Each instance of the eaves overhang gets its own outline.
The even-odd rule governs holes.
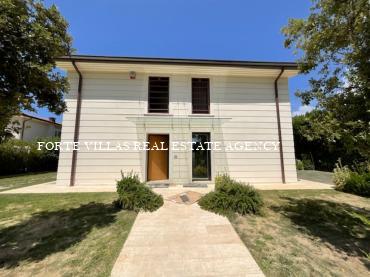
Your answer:
[[[252,61],[220,60],[192,59],[158,58],[128,57],[106,56],[75,55],[63,56],[56,59],[57,66],[62,69],[69,71],[75,71],[71,61],[74,61],[82,72],[124,72],[135,71],[139,73],[157,74],[186,74],[240,76],[259,76],[263,77],[268,76],[276,76],[284,67],[284,75],[281,77],[291,77],[299,73],[297,64],[293,62],[274,62]]]

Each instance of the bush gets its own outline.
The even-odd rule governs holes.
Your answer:
[[[346,181],[343,187],[342,191],[351,193],[362,196],[366,196],[369,197],[370,195],[370,173],[358,174],[360,173],[355,172],[351,172],[349,177]]]
[[[215,191],[225,191],[227,186],[232,183],[236,182],[227,174],[224,174],[216,176],[215,181]]]
[[[348,180],[349,180],[351,172],[353,172],[346,166],[342,166],[340,159],[339,161],[336,165],[336,167],[333,171],[333,182],[335,186],[335,189],[339,190],[343,190],[344,187]]]
[[[347,166],[342,166],[341,161],[339,160],[334,170],[333,181],[335,185],[335,189],[338,190],[362,196],[370,197],[370,173],[367,169],[368,164],[364,164],[361,169],[357,166],[358,172],[350,170]]]
[[[306,170],[314,170],[315,168],[314,164],[313,164],[312,160],[308,159],[303,159],[302,161],[303,169]]]
[[[304,165],[302,161],[298,159],[296,159],[296,169],[299,170],[304,170]]]
[[[370,173],[370,161],[365,161],[361,162],[355,162],[353,166],[352,167],[354,171],[360,173],[358,174],[363,174]]]
[[[126,177],[122,172],[122,179],[117,182],[117,187],[118,199],[116,202],[117,206],[123,209],[138,211],[155,211],[163,205],[163,200],[162,196],[155,193],[152,190],[139,180],[138,176],[132,173],[128,173]]]
[[[42,150],[38,150],[38,146],[37,141],[28,142],[14,139],[10,139],[0,144],[0,175],[8,175],[29,172],[51,171],[55,171],[57,169],[58,161],[59,151],[49,151],[44,148]],[[45,138],[38,141],[55,141],[59,138]]]
[[[235,213],[242,215],[250,213],[259,213],[263,203],[262,199],[259,193],[251,186],[244,183],[235,181],[225,174],[216,177],[215,184],[215,191],[209,193],[204,196],[200,199],[198,203],[203,209],[224,215],[229,215]]]

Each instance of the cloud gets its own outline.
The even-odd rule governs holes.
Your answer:
[[[292,112],[293,116],[303,115],[307,113],[312,111],[314,108],[313,106],[307,105],[302,105],[304,106],[300,106],[297,111]]]

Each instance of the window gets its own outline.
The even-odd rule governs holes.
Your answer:
[[[149,77],[149,84],[148,107],[148,112],[151,113],[168,113],[169,109],[168,110],[169,104],[169,78],[167,77]]]
[[[209,79],[207,78],[192,78],[192,113],[204,114],[208,114],[209,112],[210,101],[209,98]]]
[[[59,137],[61,136],[61,129],[55,128],[54,136]]]

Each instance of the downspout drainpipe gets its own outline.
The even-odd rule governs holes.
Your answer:
[[[74,131],[74,143],[78,142],[79,140],[80,119],[81,115],[81,110],[82,90],[83,78],[81,73],[78,68],[74,60],[72,60],[72,64],[74,68],[78,74],[79,78],[78,83],[77,102],[76,109],[75,126]],[[76,150],[73,146],[72,159],[71,171],[70,182],[70,186],[74,186],[75,184],[76,167],[77,157],[77,148]]]
[[[25,120],[22,122],[21,136],[20,139],[23,140],[24,136],[25,126],[26,128],[25,123],[32,120],[32,118],[30,118]]]
[[[284,73],[284,67],[282,67],[281,70],[274,83],[275,95],[276,112],[277,116],[278,132],[279,145],[280,155],[281,174],[282,178],[282,181],[285,185],[286,181],[285,172],[284,158],[282,140],[281,124],[280,113],[279,102],[278,85],[278,81],[283,73]]]

